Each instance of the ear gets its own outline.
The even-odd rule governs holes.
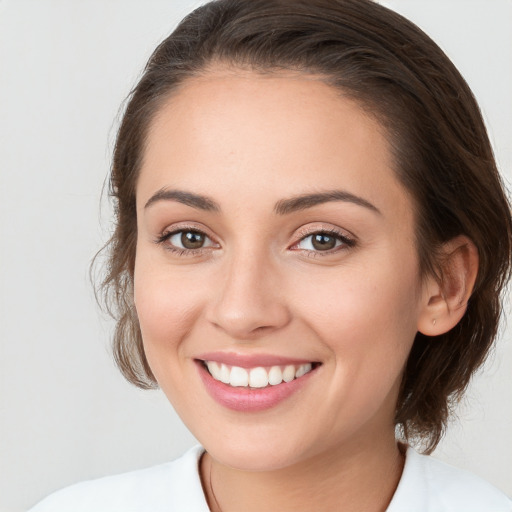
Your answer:
[[[479,256],[477,248],[468,237],[461,235],[444,244],[441,251],[440,264],[440,278],[433,276],[429,276],[424,283],[422,294],[421,310],[418,321],[418,331],[428,336],[435,336],[446,333],[456,325],[462,318],[467,308],[467,303],[473,290],[478,271]]]

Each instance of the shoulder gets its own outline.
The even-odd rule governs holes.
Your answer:
[[[429,456],[420,455],[409,447],[406,454],[406,462],[403,474],[394,497],[387,512],[402,512],[414,510],[420,512],[485,512],[512,512],[512,500],[499,490],[486,481],[469,472],[454,467]]]
[[[61,490],[49,496],[28,512],[99,512],[141,512],[149,510],[153,512],[171,512],[185,510],[192,512],[208,512],[198,472],[198,461],[204,450],[197,445],[175,461],[140,470],[79,483]]]

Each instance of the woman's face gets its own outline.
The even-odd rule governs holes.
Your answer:
[[[289,74],[266,75],[222,70],[190,81],[167,101],[152,124],[137,189],[138,238],[135,269],[135,300],[147,358],[157,381],[188,427],[216,460],[233,467],[260,470],[281,468],[321,456],[348,453],[356,447],[370,447],[394,436],[393,419],[402,371],[418,328],[423,296],[415,245],[412,201],[395,177],[389,148],[378,124],[338,91],[313,78]]]

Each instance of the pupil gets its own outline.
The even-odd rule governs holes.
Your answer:
[[[334,237],[328,235],[322,234],[317,234],[313,236],[312,243],[314,248],[320,250],[327,250],[331,249],[335,247],[336,241]]]
[[[203,245],[204,241],[204,235],[200,233],[192,231],[183,232],[181,236],[181,242],[183,246],[188,249],[194,249],[199,248]]]

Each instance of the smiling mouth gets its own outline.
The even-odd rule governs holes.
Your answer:
[[[279,365],[266,367],[260,366],[249,368],[245,368],[225,364],[214,361],[205,361],[200,361],[214,380],[236,388],[247,388],[260,389],[287,383],[300,378],[307,374],[320,365],[318,362],[313,362],[302,364]]]

